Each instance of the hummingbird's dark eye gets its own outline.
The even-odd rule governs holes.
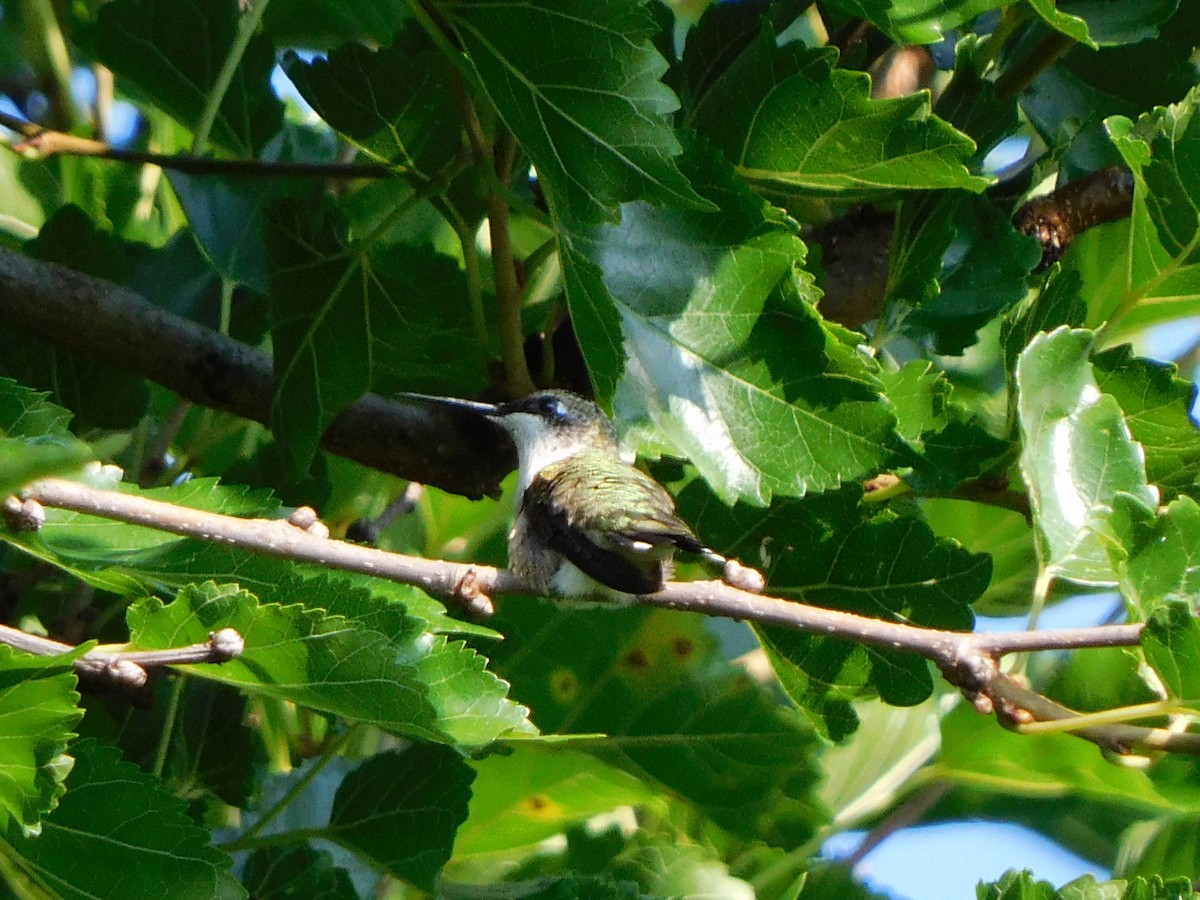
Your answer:
[[[540,411],[548,418],[552,420],[562,420],[566,418],[568,413],[565,404],[559,399],[555,397],[549,396],[541,398],[539,405]]]

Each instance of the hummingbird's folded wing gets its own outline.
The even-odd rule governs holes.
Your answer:
[[[676,548],[699,554],[705,549],[685,523],[675,515],[673,499],[657,482],[636,468],[599,453],[591,460],[587,452],[544,468],[528,487],[522,501],[532,529],[545,544],[563,555],[591,578],[616,590],[640,595],[662,589],[667,562]]]

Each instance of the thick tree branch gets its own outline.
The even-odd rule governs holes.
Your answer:
[[[1009,727],[1031,721],[1071,719],[1078,714],[1016,684],[999,670],[999,658],[1008,653],[1138,645],[1143,627],[1137,624],[999,634],[945,631],[880,620],[775,597],[751,594],[721,582],[671,582],[658,593],[636,597],[637,605],[701,613],[841,638],[867,645],[915,653],[935,663],[947,679],[974,700],[981,710],[994,711]],[[464,604],[475,614],[487,614],[492,596],[533,593],[513,573],[492,567],[411,557],[326,538],[310,509],[297,510],[289,520],[244,519],[188,508],[59,479],[47,479],[28,486],[22,496],[45,506],[68,509],[276,556],[391,579]],[[1107,749],[1122,752],[1148,748],[1200,754],[1200,736],[1121,724],[1082,728],[1076,734]]]
[[[1061,258],[1071,243],[1079,234],[1097,225],[1126,218],[1131,214],[1135,180],[1130,170],[1122,166],[1109,166],[1071,182],[1045,195],[1033,198],[1019,208],[1012,221],[1017,229],[1038,239],[1044,249],[1039,269],[1045,269]]]
[[[55,264],[0,249],[0,326],[34,336],[157,382],[185,399],[267,424],[276,384],[269,355],[155,306],[132,291]],[[406,406],[369,393],[338,414],[321,439],[325,449],[380,470],[471,497],[497,493],[500,480],[515,467],[515,453],[502,430],[468,417],[420,406]]]

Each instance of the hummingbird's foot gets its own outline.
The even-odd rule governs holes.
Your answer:
[[[493,615],[495,611],[494,605],[490,598],[482,591],[478,574],[474,568],[468,567],[458,580],[448,598],[460,605],[472,618],[481,619],[487,618]]]
[[[722,581],[728,585],[750,593],[761,594],[765,588],[765,578],[761,572],[734,559],[725,559],[723,568]]]

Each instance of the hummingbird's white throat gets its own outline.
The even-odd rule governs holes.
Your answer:
[[[582,430],[557,428],[548,425],[544,419],[529,413],[511,413],[495,420],[508,431],[518,451],[518,482],[517,497],[522,496],[538,473],[548,465],[574,455],[589,446],[588,436]]]

